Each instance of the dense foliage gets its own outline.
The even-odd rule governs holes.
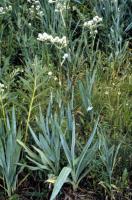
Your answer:
[[[12,0],[1,0],[0,3],[0,199],[24,199],[40,199],[50,200],[75,199],[81,200],[92,199],[132,199],[132,193],[132,111],[132,37],[132,0]]]

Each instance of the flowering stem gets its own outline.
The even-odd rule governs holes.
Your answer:
[[[29,108],[27,121],[26,126],[25,136],[24,141],[26,143],[28,139],[28,129],[31,116],[32,109],[34,101],[36,90],[36,77],[34,81],[34,86],[31,100]]]

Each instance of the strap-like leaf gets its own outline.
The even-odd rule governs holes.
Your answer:
[[[68,145],[63,135],[63,133],[57,122],[56,121],[56,125],[60,135],[62,145],[67,159],[71,167],[72,164],[71,161],[71,153],[69,149]]]
[[[89,147],[90,147],[90,146],[92,142],[96,132],[99,119],[100,118],[98,118],[94,127],[94,129],[89,139],[82,152],[80,156],[80,160],[77,168],[76,175],[77,177],[80,172],[80,168],[82,164],[83,160],[84,159]]]
[[[67,178],[69,175],[71,171],[71,168],[67,167],[64,167],[60,173],[55,183],[54,188],[52,194],[50,198],[50,200],[54,200],[57,195],[65,182],[66,182]]]

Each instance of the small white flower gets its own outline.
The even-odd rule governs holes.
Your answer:
[[[9,4],[8,10],[12,11],[10,10],[12,10],[12,6],[10,5]]]
[[[55,12],[59,12],[59,11],[56,7]]]
[[[59,84],[61,87],[62,84],[60,80],[59,79]]]
[[[37,0],[35,2],[35,4],[39,4],[40,2]]]
[[[93,108],[93,106],[88,106],[87,111],[91,111]]]
[[[0,13],[2,13],[4,9],[3,7],[0,7]]]
[[[84,23],[84,27],[85,26],[91,27],[93,25],[93,21],[91,20],[89,21]]]
[[[102,22],[104,20],[100,17],[99,16],[95,16],[94,18],[93,16],[93,19],[83,23],[85,24],[82,26],[87,27],[92,30],[93,29],[95,29],[97,27],[98,23]]]
[[[2,92],[4,92],[4,89],[2,87],[0,90]]]
[[[38,4],[36,7],[36,10],[39,10],[40,8],[40,6]]]
[[[69,54],[67,53],[66,52],[63,56],[63,58],[64,60],[69,57]]]
[[[39,14],[41,17],[43,15],[43,11],[40,11]]]
[[[97,34],[98,32],[98,30],[94,30],[94,33]]]
[[[102,18],[98,16],[95,16],[93,19],[94,22],[97,23],[102,21]]]
[[[0,88],[4,88],[5,87],[4,84],[0,83]]]
[[[55,76],[54,79],[56,81],[59,79]]]
[[[5,84],[0,83],[0,93],[3,93],[5,88],[7,88],[3,85]]]
[[[52,0],[48,0],[48,3],[55,3],[57,1]]]
[[[105,95],[108,95],[110,93],[107,91],[105,91]]]
[[[48,73],[49,76],[52,76],[53,73],[50,71]]]
[[[119,90],[118,95],[121,95],[121,92]]]
[[[60,41],[60,39],[57,35],[53,40],[53,42],[59,43]]]
[[[66,36],[63,36],[61,40],[62,40],[62,44],[65,46],[67,46],[67,41]]]

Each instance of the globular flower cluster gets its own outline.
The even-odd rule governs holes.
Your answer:
[[[68,46],[67,45],[67,41],[66,36],[64,36],[61,38],[57,37],[59,36],[53,37],[53,36],[48,34],[44,32],[45,33],[39,33],[38,36],[37,40],[45,42],[45,41],[49,42],[53,44],[55,44],[55,43],[60,45],[64,47]]]
[[[35,13],[40,16],[43,16],[43,11],[41,9],[40,1],[38,0],[27,0],[28,4],[29,2],[31,6],[29,9],[30,14],[34,14]]]
[[[0,14],[5,14],[10,11],[12,10],[12,6],[10,5],[5,7],[0,7]]]
[[[84,27],[86,27],[90,29],[90,34],[96,34],[98,32],[97,29],[99,23],[102,22],[103,19],[101,17],[97,16],[96,15],[93,19],[86,22],[84,22]]]

